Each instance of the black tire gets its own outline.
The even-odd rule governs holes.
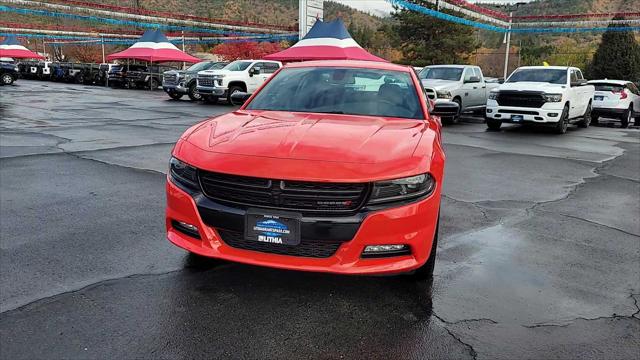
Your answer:
[[[430,253],[429,259],[420,267],[413,271],[410,275],[412,279],[417,280],[423,280],[432,279],[435,267],[437,248],[438,237],[439,227],[439,215],[437,223],[436,229]]]
[[[569,105],[565,105],[564,109],[558,122],[554,128],[554,131],[558,134],[565,134],[567,130],[568,126],[569,109]]]
[[[197,91],[196,85],[197,86],[196,82],[194,82],[189,86],[188,91],[188,93],[187,94],[191,101],[199,101],[203,99],[203,96],[199,93]]]
[[[496,131],[500,130],[502,123],[502,121],[490,118],[486,118],[486,121],[487,127],[489,130]]]
[[[175,92],[176,91],[171,91],[167,94],[174,100],[180,100],[183,96],[183,94]]]
[[[454,98],[452,101],[457,104],[458,104],[459,108],[458,112],[455,117],[451,117],[444,119],[445,118],[442,119],[443,123],[448,124],[454,124],[458,123],[460,116],[462,112],[462,102],[460,98]]]
[[[589,104],[586,110],[585,109],[585,113],[583,116],[583,120],[579,121],[577,125],[582,128],[586,128],[590,125],[591,119],[592,106],[590,102]]]
[[[621,118],[621,128],[628,128],[632,118],[632,114],[633,110],[631,105],[630,108],[625,111]]]
[[[155,78],[151,78],[150,83],[151,90],[157,90],[158,86],[159,88],[159,83],[157,79]]]
[[[6,74],[2,74],[1,78],[0,78],[2,85],[11,85],[14,81],[14,79],[12,75],[8,73],[4,73]]]
[[[232,104],[231,99],[232,94],[236,92],[241,92],[245,90],[241,87],[237,85],[235,85],[228,88],[227,100],[229,104]]]

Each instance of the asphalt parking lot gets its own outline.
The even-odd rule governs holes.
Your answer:
[[[401,277],[350,277],[292,272],[194,259],[164,240],[164,175],[172,145],[185,128],[211,115],[231,111],[231,106],[172,101],[161,92],[135,91],[22,80],[0,90],[0,355],[4,359],[67,358],[292,358],[451,359],[637,358],[640,351],[640,128],[621,129],[613,123],[581,130],[571,125],[566,136],[506,125],[501,132],[489,132],[475,120],[444,128],[447,162],[438,256],[433,284],[418,284]]]

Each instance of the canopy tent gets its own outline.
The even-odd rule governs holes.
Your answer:
[[[8,35],[0,44],[0,58],[5,58],[22,59],[26,58],[41,59],[45,59],[45,57],[38,54],[29,50],[25,47],[20,44],[17,39],[15,35]]]
[[[147,30],[139,40],[126,50],[108,55],[106,60],[127,59],[133,59],[150,62],[183,62],[196,63],[202,60],[192,56],[180,50],[168,40],[164,34],[158,30]]]
[[[300,61],[323,60],[364,60],[369,61],[388,62],[383,59],[371,54],[362,48],[350,35],[341,19],[337,19],[329,22],[325,22],[318,20],[310,30],[306,36],[291,47],[280,52],[265,56],[263,59],[281,61]]]

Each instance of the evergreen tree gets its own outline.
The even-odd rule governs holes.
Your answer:
[[[640,82],[640,46],[634,36],[633,32],[627,31],[616,31],[612,28],[616,26],[612,24],[607,31],[603,34],[601,42],[588,68],[587,74],[590,79],[609,79],[626,80],[636,82]]]
[[[393,28],[400,41],[399,46],[405,55],[403,62],[416,66],[422,66],[434,64],[445,64],[466,63],[467,57],[480,46],[474,38],[475,31],[472,27],[441,20],[414,11],[403,9],[396,9],[392,16],[396,22]],[[424,0],[412,1],[424,7],[435,9],[435,6]]]

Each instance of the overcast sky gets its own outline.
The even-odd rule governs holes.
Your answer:
[[[333,0],[335,1],[352,7],[357,9],[377,15],[382,16],[389,14],[393,9],[392,5],[388,2],[384,0]],[[530,0],[492,0],[492,2],[511,3],[521,1],[532,1]],[[477,2],[472,0],[469,2]],[[486,2],[488,0],[482,0]]]

